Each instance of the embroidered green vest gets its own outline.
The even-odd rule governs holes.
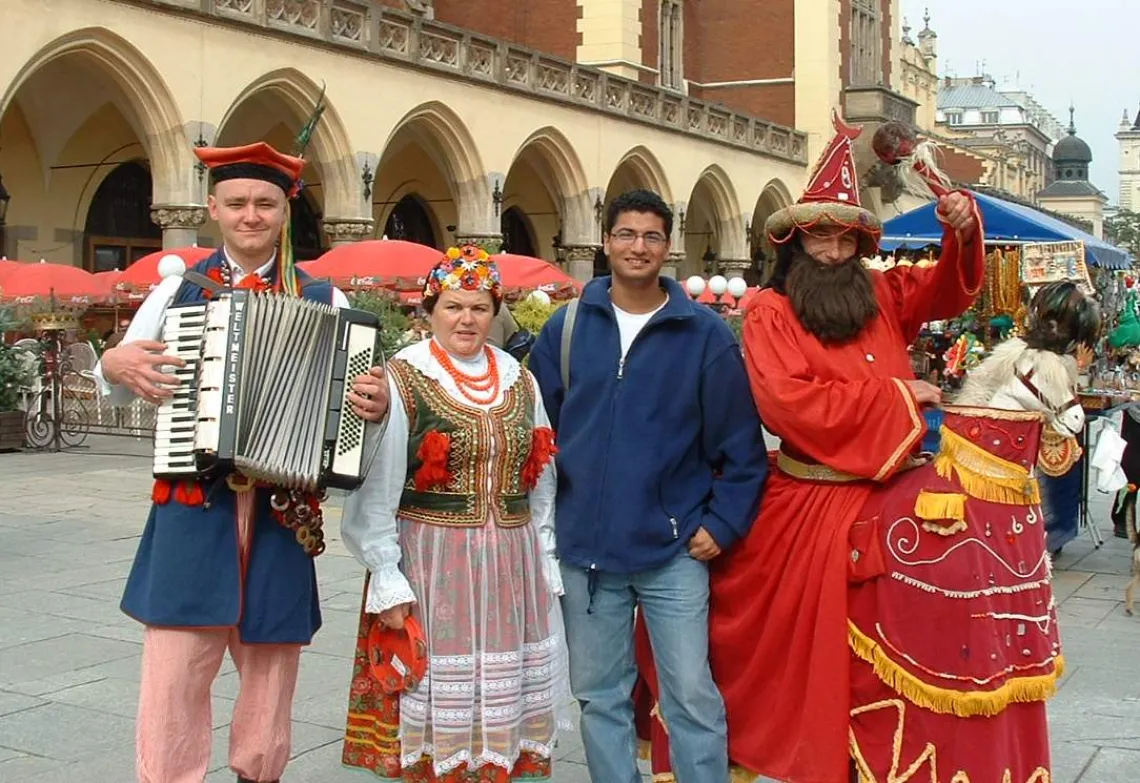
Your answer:
[[[393,378],[409,419],[407,473],[398,513],[402,518],[429,524],[465,527],[483,526],[491,517],[502,528],[526,525],[530,520],[528,493],[523,487],[522,474],[531,452],[535,401],[531,385],[522,378],[506,391],[500,404],[486,410],[463,404],[447,393],[438,382],[425,376],[404,360],[395,359],[388,363],[388,370]],[[418,456],[427,435],[433,431],[449,435],[450,443],[447,458],[447,470],[450,476],[445,485],[432,485],[425,490],[417,489],[415,476],[425,462]]]

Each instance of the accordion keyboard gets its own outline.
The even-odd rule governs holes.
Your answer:
[[[154,441],[154,476],[165,478],[189,477],[197,472],[194,449],[198,400],[196,378],[199,368],[207,307],[206,303],[168,308],[162,338],[167,347],[166,354],[182,359],[187,365],[182,368],[167,368],[167,372],[178,378],[179,383],[172,395],[157,408]]]

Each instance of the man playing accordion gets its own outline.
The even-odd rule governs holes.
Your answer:
[[[309,643],[321,624],[314,559],[322,550],[319,496],[256,483],[235,471],[205,480],[155,481],[152,506],[121,602],[122,610],[145,625],[137,732],[137,772],[140,783],[202,783],[208,768],[212,730],[210,690],[228,648],[241,682],[232,717],[229,762],[240,783],[273,783],[279,779],[290,756],[291,712],[301,646]],[[126,405],[136,396],[156,404],[170,398],[179,381],[172,372],[185,365],[160,342],[167,307],[200,301],[211,296],[210,280],[222,287],[267,290],[345,308],[349,303],[342,292],[293,268],[289,232],[289,200],[297,194],[304,160],[279,153],[264,142],[235,148],[201,148],[194,151],[210,171],[213,193],[208,198],[209,215],[219,224],[224,246],[193,268],[194,275],[167,277],[143,302],[119,346],[106,351],[95,374],[115,405]],[[347,398],[357,416],[369,422],[382,422],[388,407],[388,386],[381,368],[357,377]]]

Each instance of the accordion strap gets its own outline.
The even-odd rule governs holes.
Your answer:
[[[183,275],[183,279],[201,287],[202,289],[207,290],[216,295],[225,290],[225,286],[210,278],[200,273],[193,270],[186,270]]]

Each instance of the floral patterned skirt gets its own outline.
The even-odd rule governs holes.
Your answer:
[[[453,528],[400,521],[402,567],[418,600],[412,609],[428,637],[429,659],[427,674],[415,690],[393,696],[385,694],[368,670],[367,635],[375,618],[361,610],[342,763],[373,772],[379,780],[409,783],[507,783],[514,780],[541,781],[551,776],[551,757],[557,730],[569,728],[561,709],[570,705],[564,633],[557,600],[551,594],[542,571],[542,554],[534,526]]]

